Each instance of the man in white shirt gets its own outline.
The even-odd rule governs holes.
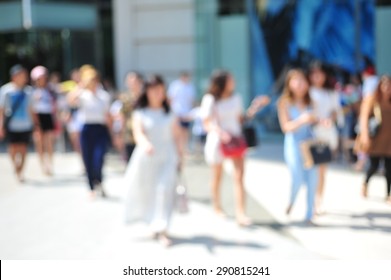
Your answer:
[[[194,87],[191,81],[190,75],[186,72],[182,72],[179,78],[171,83],[168,90],[168,97],[170,101],[171,108],[174,114],[179,118],[181,126],[181,139],[183,147],[187,147],[189,136],[189,130],[191,123],[191,118],[190,113],[194,105],[196,96]]]

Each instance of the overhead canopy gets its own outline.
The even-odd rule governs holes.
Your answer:
[[[0,32],[8,32],[26,29],[24,23],[27,17],[31,21],[28,28],[58,29],[91,30],[97,27],[98,15],[96,7],[94,5],[71,3],[31,3],[31,9],[23,9],[22,1],[12,2],[0,3]]]

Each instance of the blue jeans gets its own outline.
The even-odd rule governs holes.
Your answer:
[[[107,128],[105,125],[97,124],[87,124],[83,126],[80,137],[82,156],[86,171],[87,172],[88,182],[91,190],[94,190],[94,185],[102,183],[102,172],[104,161],[104,157],[108,147],[109,140],[109,136]]]
[[[291,190],[290,203],[293,206],[300,188],[304,183],[307,188],[307,205],[306,220],[311,220],[313,216],[314,212],[314,204],[316,191],[317,187],[318,179],[317,169],[315,168],[308,169],[304,168],[303,162],[299,146],[299,144],[294,141],[289,141],[290,139],[286,139],[285,144],[284,152],[285,160],[287,164],[291,174],[292,186]]]

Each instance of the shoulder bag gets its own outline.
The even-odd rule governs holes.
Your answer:
[[[25,98],[25,94],[23,91],[23,93],[19,95],[17,99],[11,108],[11,110],[8,115],[6,114],[5,113],[4,128],[7,135],[9,131],[9,125],[16,112],[20,107]]]

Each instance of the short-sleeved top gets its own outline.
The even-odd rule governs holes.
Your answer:
[[[26,87],[22,89],[17,88],[12,82],[3,86],[0,90],[0,108],[3,108],[6,116],[10,116],[12,113],[12,108],[15,106],[16,102],[20,103],[17,109],[13,114],[8,126],[9,131],[14,132],[24,132],[32,130],[33,124],[31,117],[30,111],[32,104],[31,91],[31,87]],[[17,101],[21,99],[23,101]]]
[[[34,88],[32,93],[33,107],[34,112],[38,113],[39,114],[50,114],[54,112],[55,100],[54,94],[47,89],[45,88]]]
[[[310,90],[310,95],[313,102],[314,107],[314,111],[317,117],[321,119],[331,118],[333,111],[338,113],[341,109],[340,95],[336,91],[317,88],[312,87]]]
[[[176,157],[176,149],[173,131],[173,127],[175,120],[175,116],[172,112],[167,113],[162,109],[157,109],[146,108],[135,110],[133,114],[133,119],[140,121],[143,129],[147,137],[152,144],[155,148],[155,152],[157,156],[171,157],[174,156]]]
[[[379,83],[379,79],[376,75],[372,75],[372,76],[365,77],[363,81],[363,86],[362,93],[364,98],[368,96],[372,96],[374,94]]]
[[[108,93],[102,89],[98,89],[95,94],[86,89],[81,92],[80,98],[80,106],[79,110],[80,118],[83,124],[100,124],[105,125],[107,120],[106,117],[109,112],[110,106],[110,97]]]
[[[194,86],[190,83],[185,83],[181,80],[177,80],[172,82],[168,90],[168,96],[171,102],[171,107],[175,115],[182,117],[186,116],[192,109],[195,98],[195,91]]]
[[[233,135],[237,136],[241,134],[241,127],[240,118],[243,113],[243,104],[240,95],[236,94],[232,95],[231,97],[219,100],[216,102],[214,97],[210,94],[206,94],[202,99],[201,108],[201,115],[203,119],[209,118],[222,129],[227,132]]]

